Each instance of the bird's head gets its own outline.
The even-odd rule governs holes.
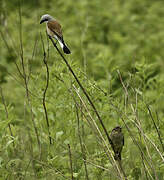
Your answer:
[[[122,131],[122,128],[119,126],[116,127],[111,131],[120,132]]]
[[[40,22],[41,25],[43,22],[46,22],[54,18],[48,14],[44,14],[46,15],[42,15]]]

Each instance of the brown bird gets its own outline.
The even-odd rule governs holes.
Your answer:
[[[41,25],[44,22],[46,22],[47,34],[50,36],[55,38],[59,43],[64,52],[64,53],[69,54],[71,53],[69,49],[66,45],[63,38],[61,25],[58,23],[56,19],[55,19],[51,16],[47,14],[46,14],[42,16],[40,22]]]
[[[113,144],[112,147],[113,145],[113,150],[115,154],[114,156],[115,160],[121,160],[121,155],[122,149],[124,145],[124,136],[122,132],[122,128],[118,126],[114,128],[111,133],[110,137]]]

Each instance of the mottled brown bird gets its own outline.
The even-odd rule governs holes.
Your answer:
[[[41,25],[44,22],[46,22],[47,34],[50,36],[55,38],[59,43],[64,52],[64,53],[69,54],[71,53],[69,49],[65,43],[64,40],[62,33],[62,29],[61,26],[58,21],[51,16],[47,14],[46,14],[42,16],[40,22]]]
[[[110,137],[113,144],[113,150],[115,154],[114,156],[115,160],[121,160],[121,155],[122,149],[124,145],[124,136],[122,132],[122,128],[118,126],[114,128],[111,133]]]

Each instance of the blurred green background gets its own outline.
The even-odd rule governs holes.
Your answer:
[[[86,179],[84,164],[78,136],[78,130],[74,98],[79,102],[78,98],[72,87],[74,83],[87,104],[88,103],[52,44],[47,40],[45,24],[39,25],[40,17],[44,14],[50,14],[60,22],[63,28],[63,35],[66,43],[73,54],[65,56],[73,69],[91,97],[109,132],[117,125],[122,126],[125,136],[125,146],[123,152],[123,165],[128,179],[164,179],[163,161],[150,142],[145,141],[143,134],[149,137],[156,145],[163,154],[162,144],[159,140],[159,136],[152,120],[153,119],[162,138],[163,137],[164,123],[164,49],[164,1],[142,0],[80,0],[76,1],[70,0],[16,0],[12,1],[6,0],[0,0],[0,76],[1,98],[0,109],[1,113],[0,132],[1,136],[0,145],[0,179],[71,179],[67,144],[70,144],[72,151],[74,179]],[[81,118],[81,132],[85,146],[86,158],[96,164],[108,169],[108,171],[97,167],[89,163],[87,164],[89,179],[98,180],[117,179],[113,172],[113,166],[109,162],[99,142],[87,122]],[[51,134],[55,141],[54,145],[49,145],[48,134],[42,100],[46,82],[46,69],[43,60],[43,48],[40,34],[42,34],[50,73],[49,85],[46,96],[46,102]],[[141,147],[148,160],[145,160],[126,129],[127,124],[132,134]],[[27,96],[24,78],[20,75],[19,70],[23,73],[22,60],[23,59],[29,92],[29,99]],[[128,93],[127,97],[117,71],[119,70]],[[40,150],[38,146],[33,121],[35,122],[40,142]],[[10,135],[8,122],[12,127],[13,139]],[[8,116],[6,114],[3,98],[5,100]],[[135,125],[139,123],[143,133]],[[97,118],[89,107],[92,117]],[[153,118],[148,110],[147,104],[150,108]],[[96,121],[101,130],[100,122]],[[122,118],[126,119],[124,124]]]

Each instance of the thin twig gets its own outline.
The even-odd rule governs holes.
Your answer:
[[[125,92],[125,93],[128,98],[128,92],[126,87],[122,79],[122,78],[121,74],[119,70],[117,70],[117,72],[119,76],[120,80]]]
[[[99,168],[108,172],[109,173],[110,173],[112,172],[108,169],[104,167],[94,163],[95,162],[91,162],[90,160],[85,160],[86,162],[92,165],[97,168]],[[113,173],[113,175],[114,175],[114,174]]]
[[[122,162],[119,158],[117,161],[119,165],[120,170],[121,168],[121,172],[122,172],[125,179],[126,180],[127,180],[127,177],[122,165]]]
[[[42,101],[45,114],[45,115],[47,126],[48,131],[49,139],[50,144],[52,144],[51,134],[50,132],[50,128],[48,116],[47,109],[45,101],[46,101],[46,93],[48,89],[49,83],[49,70],[46,58],[46,54],[43,40],[42,36],[40,33],[43,49],[44,54],[43,61],[44,62],[46,69],[46,84],[43,94],[43,99]]]
[[[140,118],[139,120],[138,117],[138,94],[134,89],[135,95],[135,107],[134,109],[131,103],[131,107],[134,113],[136,118],[135,117],[135,121],[139,124],[141,124]],[[141,158],[141,159],[143,166],[146,179],[148,179],[146,169],[146,164],[144,162],[144,158],[142,153],[140,154]],[[140,140],[142,138],[141,134],[138,128],[137,129],[140,136]]]
[[[123,81],[121,74],[119,70],[117,70],[118,76],[119,74],[120,81],[124,89],[125,93],[125,112],[126,114],[126,109],[128,98],[129,98],[128,91]]]
[[[146,168],[146,163],[145,165],[143,154],[140,154],[143,166],[144,171],[146,179],[147,180],[148,180],[148,177],[146,169],[147,170]]]
[[[10,54],[12,49],[13,51],[13,47],[11,50],[11,47],[9,46],[7,41],[2,31],[0,29],[0,33],[2,38],[4,42],[6,47],[7,47],[8,52],[9,52]],[[20,69],[19,68],[18,64],[14,61],[13,61],[20,75],[20,76],[24,78],[24,77]],[[16,54],[18,53],[14,53],[18,56],[19,54],[20,53]]]
[[[70,164],[71,178],[73,180],[74,179],[73,175],[73,171],[72,160],[72,156],[71,151],[70,144],[68,144],[69,156]]]
[[[75,101],[76,114],[78,125],[78,133],[80,145],[83,158],[84,165],[85,169],[86,180],[89,180],[88,172],[87,167],[86,160],[86,156],[84,150],[82,139],[80,133],[80,125],[79,114],[77,104]]]
[[[34,119],[32,107],[29,95],[28,83],[25,69],[24,58],[23,44],[22,37],[22,20],[21,16],[22,18],[21,7],[21,2],[19,2],[19,34],[20,38],[19,36],[20,40],[20,54],[21,62],[23,73],[23,77],[25,85],[26,91],[26,95],[28,102],[28,104],[30,108],[31,117],[32,121],[36,136],[38,144],[39,149],[40,151],[40,155],[41,153],[41,146],[38,132],[36,124]]]
[[[27,131],[29,139],[29,152],[30,158],[32,161],[31,160],[32,166],[32,167],[35,178],[37,178],[36,172],[35,169],[35,162],[33,160],[34,156],[33,147],[34,145],[32,140],[32,136],[30,132],[30,128],[28,127],[27,126]]]

